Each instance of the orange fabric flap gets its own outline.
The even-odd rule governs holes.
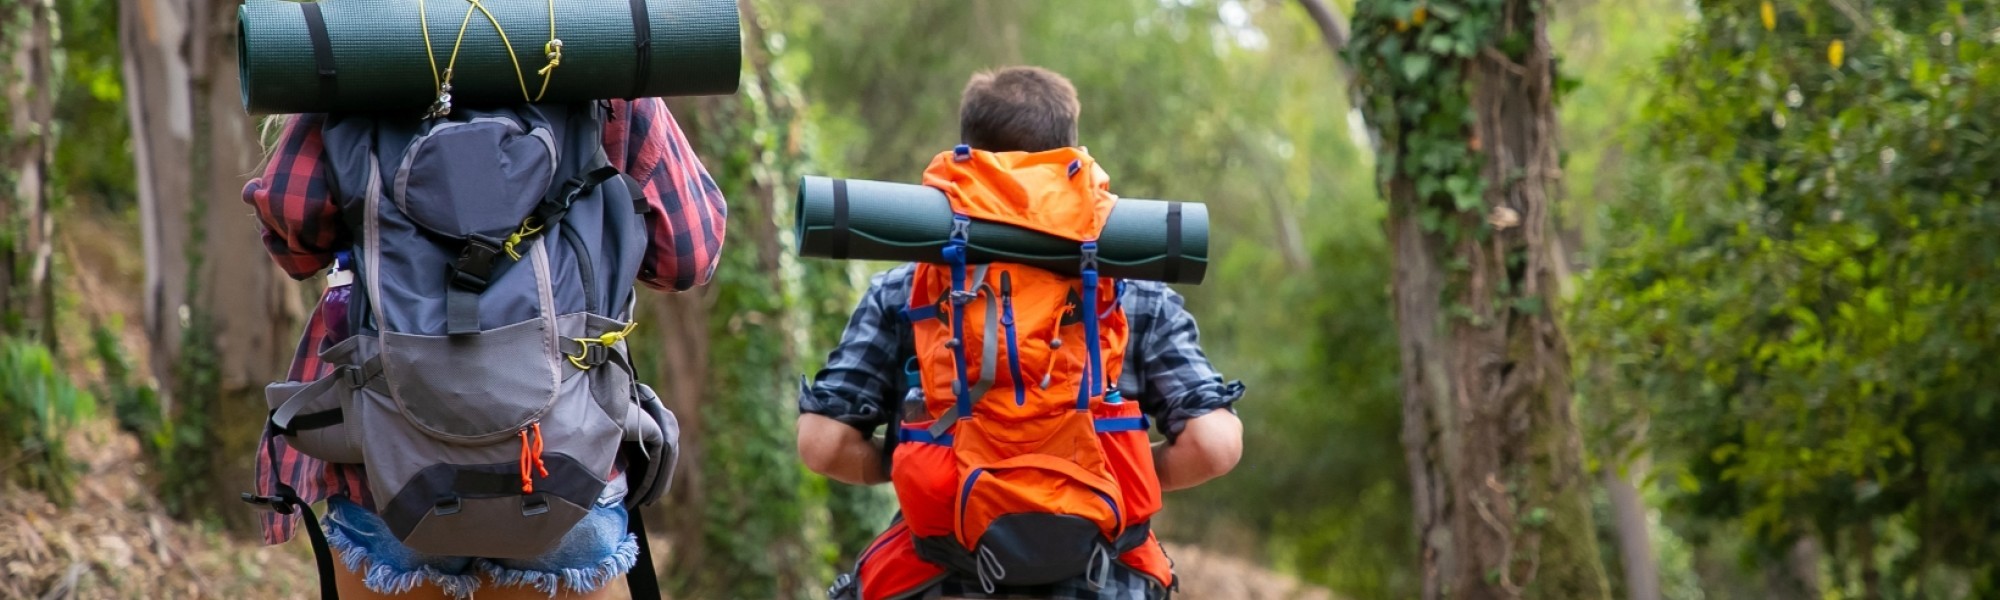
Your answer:
[[[1109,176],[1080,148],[1063,148],[1041,152],[989,152],[972,149],[965,160],[957,160],[952,150],[936,155],[924,174],[924,184],[944,192],[956,212],[978,220],[1008,224],[1081,242],[1097,239],[1117,198],[1109,192]],[[1079,168],[1073,176],[1070,169],[1073,163]]]

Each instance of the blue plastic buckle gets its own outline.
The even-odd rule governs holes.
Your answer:
[[[1080,159],[1074,159],[1068,164],[1067,171],[1067,177],[1074,177],[1081,171],[1081,164]]]
[[[954,149],[954,161],[959,162],[964,162],[970,160],[971,156],[971,148],[965,144],[959,144]]]

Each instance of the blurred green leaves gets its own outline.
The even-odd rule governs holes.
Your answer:
[[[1573,331],[1579,361],[1616,373],[1608,382],[1584,382],[1586,397],[1638,396],[1643,401],[1613,408],[1652,417],[1652,438],[1675,482],[1669,514],[1690,533],[1742,527],[1769,558],[1800,536],[1813,535],[1828,547],[1834,588],[1859,589],[1865,572],[1882,574],[1885,598],[1938,593],[1938,577],[1990,587],[2000,553],[1992,495],[2000,492],[2000,443],[1992,442],[2000,321],[1991,274],[2000,258],[2000,208],[1989,203],[2000,158],[1986,134],[1999,125],[2000,54],[1980,40],[1998,25],[1994,3],[1857,3],[1851,12],[1822,2],[1701,1],[1703,19],[1678,49],[1662,59],[1621,201],[1604,212],[1606,241],[1590,254],[1596,268],[1583,278]],[[1907,547],[1877,546],[1874,541],[1896,531],[1913,537]]]

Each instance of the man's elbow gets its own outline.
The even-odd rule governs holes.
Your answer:
[[[845,446],[849,437],[859,438],[859,432],[848,425],[826,416],[808,413],[800,415],[798,422],[797,445],[800,459],[808,469],[823,476],[838,478]]]
[[[799,416],[797,438],[797,447],[799,458],[810,471],[826,476],[837,462],[838,442],[833,436],[827,434],[823,425],[818,420],[831,420],[819,415],[805,414]]]
[[[1219,410],[1190,421],[1181,436],[1180,443],[1192,446],[1193,452],[1188,455],[1196,464],[1188,466],[1197,479],[1204,481],[1225,475],[1234,469],[1240,461],[1242,454],[1242,434],[1241,423],[1236,415],[1225,410]]]

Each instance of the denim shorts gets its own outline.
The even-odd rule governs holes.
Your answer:
[[[426,583],[434,583],[454,598],[468,598],[485,583],[498,587],[529,586],[554,596],[561,587],[578,594],[592,593],[631,569],[637,560],[637,538],[628,531],[628,513],[619,500],[600,501],[547,555],[525,560],[432,555],[415,552],[402,545],[378,516],[342,496],[330,497],[325,522],[328,544],[339,553],[347,571],[363,573],[364,586],[377,593],[391,595],[406,593]]]

